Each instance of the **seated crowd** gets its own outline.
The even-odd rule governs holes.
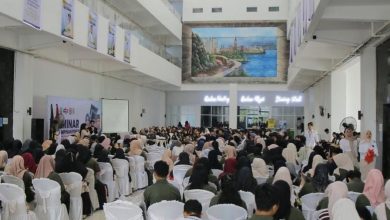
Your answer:
[[[248,213],[249,219],[269,219],[304,220],[305,198],[314,193],[323,193],[323,197],[316,204],[316,219],[360,219],[364,220],[377,219],[390,219],[390,182],[385,183],[382,172],[373,168],[366,171],[364,182],[357,164],[351,158],[349,154],[333,143],[322,141],[314,147],[305,146],[305,136],[288,137],[287,132],[273,132],[265,130],[235,130],[223,128],[204,129],[187,127],[183,128],[169,127],[165,128],[153,127],[137,132],[134,127],[131,132],[113,136],[93,135],[84,124],[79,132],[63,140],[48,140],[41,144],[27,139],[23,144],[20,140],[9,140],[0,145],[0,169],[3,175],[8,174],[24,180],[26,201],[33,208],[35,197],[32,182],[33,178],[47,178],[58,182],[61,187],[61,202],[69,208],[69,195],[59,174],[73,172],[80,174],[85,185],[89,184],[87,180],[88,167],[94,171],[94,187],[98,196],[98,205],[93,205],[93,200],[88,190],[83,190],[82,195],[83,215],[91,215],[96,209],[102,209],[104,203],[110,202],[108,186],[100,180],[102,163],[112,164],[112,160],[116,159],[129,161],[129,158],[139,156],[145,159],[145,171],[148,175],[148,183],[143,194],[146,208],[164,200],[186,201],[184,208],[184,218],[189,219],[200,219],[206,212],[197,200],[185,198],[185,192],[191,190],[205,190],[213,195],[206,207],[222,204],[233,204],[251,212],[240,192],[248,192],[254,194],[256,206],[252,213]],[[189,166],[180,182],[175,174],[176,166]],[[349,196],[350,192],[358,193],[352,201]],[[133,181],[129,173],[129,182]]]

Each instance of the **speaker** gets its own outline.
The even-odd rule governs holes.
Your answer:
[[[34,118],[32,119],[31,128],[31,139],[37,141],[39,143],[43,143],[44,137],[44,119],[40,119]]]

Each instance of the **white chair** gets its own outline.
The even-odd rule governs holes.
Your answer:
[[[257,177],[255,178],[256,180],[258,185],[260,185],[264,183],[266,183],[266,182],[268,179],[268,177]]]
[[[150,170],[154,170],[154,166],[155,162],[159,161],[160,160],[161,160],[163,153],[163,151],[154,151],[156,152],[152,152],[146,153],[147,163],[146,161],[147,165],[147,168]]]
[[[137,184],[136,182],[137,188],[138,189],[142,189],[148,186],[148,176],[145,170],[145,161],[144,157],[136,155],[132,157],[136,158],[135,159],[135,166],[136,178]]]
[[[175,220],[175,219],[183,217],[184,203],[176,201],[162,201],[151,205],[147,210],[148,220]]]
[[[220,205],[215,205],[209,208],[206,212],[206,214],[209,220],[246,220],[247,218],[247,212],[244,208],[231,204],[218,204]]]
[[[86,178],[85,178],[88,183],[89,193],[90,198],[92,206],[93,211],[99,208],[99,202],[97,193],[95,189],[95,177],[94,170],[90,169],[92,168],[87,168],[88,172]]]
[[[130,186],[128,174],[129,174],[129,164],[127,160],[121,159],[113,159],[112,161],[114,171],[115,169],[116,181],[116,185],[117,185],[120,197],[126,196],[130,194]]]
[[[24,191],[20,187],[13,184],[4,183],[0,185],[0,200],[2,203],[1,215],[1,219],[8,220],[35,220],[36,218],[35,213],[31,211],[27,211],[26,203],[25,199],[26,199]]]
[[[202,212],[205,212],[209,207],[211,199],[215,196],[214,193],[210,192],[210,191],[198,189],[193,189],[191,190],[186,190],[184,191],[184,195],[185,201],[192,200],[190,199],[197,200],[202,204]]]
[[[81,196],[82,186],[82,177],[80,174],[73,172],[69,172],[71,173],[61,173],[59,174],[65,186],[66,191],[70,194],[70,199],[69,218],[72,220],[81,220],[82,218],[83,205]]]
[[[182,185],[183,181],[184,178],[186,173],[191,167],[190,165],[176,165],[175,167],[174,165],[173,172],[174,182],[175,180],[178,184]]]
[[[106,220],[143,220],[143,213],[141,208],[128,201],[117,200],[117,201],[109,203],[105,203],[103,207]]]
[[[321,213],[329,210],[327,209],[320,209],[322,210],[318,210],[314,212],[313,216],[313,220],[318,220]]]
[[[223,170],[216,169],[212,169],[212,174],[218,178],[219,177],[222,172],[223,174]]]
[[[306,220],[313,220],[314,214],[318,205],[318,204],[323,197],[324,197],[324,193],[312,193],[302,196],[301,200],[302,204],[302,212]]]
[[[133,156],[127,157],[129,160],[129,171],[131,178],[131,182],[130,184],[132,189],[137,190],[138,188],[138,184],[137,186],[138,181],[137,180],[136,170],[136,166],[135,162],[136,164],[135,157]]]
[[[256,209],[255,195],[253,193],[240,190],[239,192],[241,199],[245,202],[247,210],[248,216],[249,218],[252,217],[252,216]]]
[[[375,209],[374,207],[370,206],[366,206],[366,209],[370,212],[371,216],[373,216]]]
[[[182,183],[184,190],[189,184],[190,177],[186,177],[183,179],[183,183]]]
[[[16,185],[22,189],[25,190],[25,186],[23,180],[19,178],[12,175],[3,175],[2,177],[1,175],[1,180],[5,183],[13,184]]]
[[[350,193],[349,191],[347,197],[355,203],[357,199],[362,193],[354,192],[351,191]]]
[[[108,190],[108,202],[113,202],[116,197],[116,186],[114,181],[114,177],[112,165],[109,163],[98,162],[98,164],[101,170],[100,175],[98,178],[101,182],[107,186]]]
[[[269,176],[273,176],[275,172],[274,169],[274,167],[270,165],[267,165],[269,173]]]
[[[33,179],[32,183],[34,187],[35,191],[36,206],[35,211],[36,215],[39,220],[69,220],[68,212],[65,205],[61,203],[61,188],[59,184],[55,181],[45,178],[41,178],[39,179]]]

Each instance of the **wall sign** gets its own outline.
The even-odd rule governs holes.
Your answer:
[[[264,103],[266,99],[265,97],[256,95],[257,96],[241,96],[240,101],[242,103],[254,103],[254,102],[258,104]]]
[[[204,96],[204,102],[209,103],[224,103],[228,104],[230,102],[230,98],[227,96],[223,96],[219,95],[215,96],[209,95],[211,96],[208,95]]]
[[[34,27],[35,28],[40,29],[41,23],[41,0],[25,0],[24,7],[23,21],[28,24]]]
[[[294,103],[301,103],[303,100],[302,96],[294,96],[290,97],[276,96],[275,99],[275,103],[283,103],[287,104]]]

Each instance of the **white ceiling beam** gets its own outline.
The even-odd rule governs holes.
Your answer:
[[[372,4],[372,1],[371,1],[364,5],[357,5],[352,3],[349,5],[331,5],[326,8],[322,17],[322,19],[333,20],[340,20],[363,21],[381,21],[390,20],[390,2],[381,4]]]

